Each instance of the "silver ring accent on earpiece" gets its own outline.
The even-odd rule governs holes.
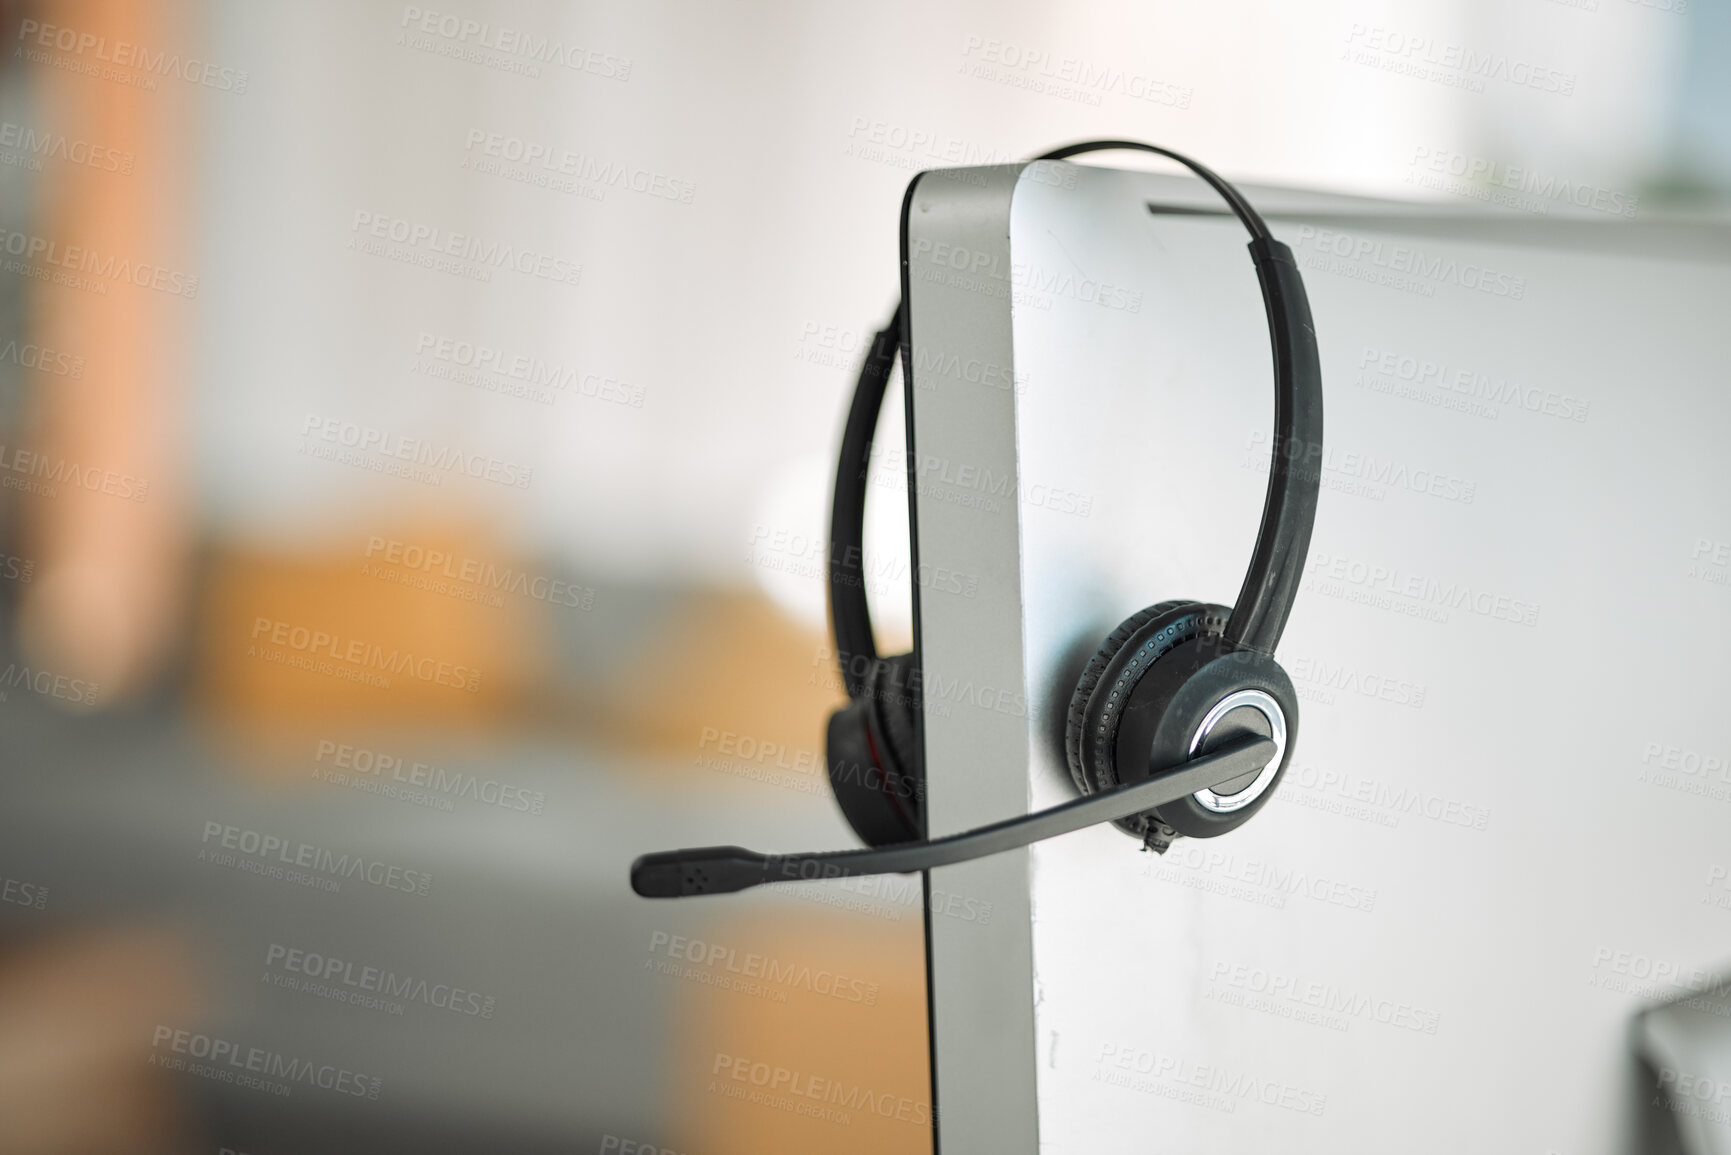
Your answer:
[[[1275,754],[1246,788],[1230,794],[1219,794],[1210,788],[1199,791],[1192,796],[1203,808],[1219,813],[1232,813],[1252,803],[1269,788],[1282,763],[1286,746],[1287,730],[1284,714],[1276,700],[1261,690],[1248,689],[1236,691],[1222,699],[1205,716],[1190,741],[1188,755],[1194,757],[1203,743],[1222,719],[1237,708],[1250,707],[1262,713],[1269,723],[1270,737],[1275,745]]]

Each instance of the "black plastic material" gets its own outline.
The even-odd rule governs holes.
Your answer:
[[[1138,783],[1078,799],[1033,814],[1013,818],[956,835],[881,848],[812,854],[764,855],[734,846],[689,849],[643,855],[631,865],[631,884],[636,894],[653,899],[738,891],[766,883],[920,871],[984,857],[1163,805],[1261,769],[1273,754],[1273,743],[1264,738],[1244,737],[1171,767]]]
[[[1270,235],[1263,220],[1234,187],[1202,164],[1169,150],[1132,141],[1093,141],[1053,150],[1037,159],[1055,160],[1090,152],[1123,149],[1154,153],[1183,163],[1220,194],[1253,237],[1249,247],[1261,287],[1269,326],[1275,381],[1274,433],[1269,482],[1255,549],[1225,634],[1232,644],[1264,653],[1274,652],[1295,598],[1318,502],[1323,431],[1323,402],[1320,365],[1312,316],[1302,279],[1290,249]],[[875,337],[863,363],[843,435],[831,516],[830,607],[843,676],[850,696],[858,696],[863,683],[862,662],[849,662],[850,655],[877,656],[860,564],[870,448],[904,318],[904,303]]]
[[[1144,669],[1154,657],[1190,634],[1166,628],[1175,611],[1194,610],[1199,604],[1188,600],[1168,600],[1146,608],[1132,615],[1108,636],[1085,666],[1073,689],[1066,717],[1065,740],[1066,759],[1074,786],[1084,795],[1114,784],[1099,782],[1086,752],[1105,726],[1115,729],[1117,699],[1125,688],[1117,684],[1126,668]],[[1102,680],[1108,683],[1101,717],[1090,718],[1089,707]],[[1159,641],[1143,655],[1136,652],[1148,645],[1149,634],[1162,635]],[[1136,644],[1120,656],[1126,644],[1141,635]]]
[[[836,474],[830,526],[829,587],[831,619],[841,673],[849,698],[858,698],[863,692],[869,664],[877,656],[865,586],[863,564],[863,533],[868,470],[877,421],[900,340],[902,310],[899,306],[884,328],[875,335],[861,367],[843,434]]]
[[[1264,510],[1252,560],[1224,636],[1230,644],[1265,654],[1274,653],[1297,593],[1318,504],[1324,428],[1321,373],[1313,322],[1303,282],[1289,247],[1271,238],[1257,238],[1249,246],[1263,292],[1273,350],[1276,381],[1273,450]]]
[[[840,671],[852,704],[831,718],[829,763],[839,802],[856,832],[869,842],[923,831],[923,771],[917,686],[887,700],[872,689],[893,666],[911,675],[918,665],[917,654],[878,660],[863,577],[863,529],[870,451],[890,372],[907,336],[905,305],[900,304],[864,358],[844,430],[832,504],[829,576],[830,609]],[[1164,155],[1188,167],[1218,192],[1253,237],[1250,247],[1268,314],[1276,380],[1273,460],[1261,526],[1243,589],[1225,627],[1226,645],[1266,656],[1277,644],[1296,594],[1317,505],[1323,425],[1320,369],[1308,300],[1290,250],[1272,238],[1259,214],[1231,184],[1197,162],[1164,148],[1131,141],[1095,141],[1066,146],[1035,159],[1056,160],[1094,151],[1129,149]],[[633,888],[645,896],[660,897],[741,889],[767,880],[768,863],[820,863],[834,874],[873,873],[921,869],[974,857],[1096,822],[1122,819],[1157,806],[1155,780],[1107,790],[1117,775],[1108,767],[1092,777],[1102,792],[1046,812],[930,843],[910,843],[881,850],[768,858],[734,847],[674,852],[640,858],[632,870]],[[844,796],[848,764],[877,769],[890,788]],[[906,223],[916,179],[909,185],[902,212],[904,302],[906,295]],[[1296,707],[1287,684],[1289,747],[1296,732]],[[1233,777],[1226,775],[1182,790],[1176,799]],[[1038,825],[1047,816],[1063,820],[1055,829]],[[916,636],[920,601],[915,587]],[[1013,840],[997,845],[1007,831]]]
[[[826,761],[832,793],[850,826],[866,845],[882,846],[920,838],[923,831],[924,785],[915,726],[918,688],[912,676],[912,655],[898,655],[873,662],[861,695],[830,717],[826,738]]]
[[[829,556],[829,602],[838,666],[851,703],[830,716],[826,738],[826,758],[833,795],[854,833],[872,847],[919,838],[923,829],[923,773],[919,738],[917,688],[912,654],[878,658],[864,582],[863,534],[867,479],[876,426],[901,338],[902,309],[898,308],[884,328],[875,334],[861,366],[840,447],[831,513]]]
[[[1095,793],[1145,776],[1145,758],[1137,758],[1134,774],[1122,775],[1118,772],[1119,731],[1130,707],[1141,700],[1136,690],[1170,651],[1200,636],[1218,639],[1230,612],[1223,606],[1193,602],[1167,602],[1136,613],[1107,638],[1080,679],[1072,699],[1066,730],[1066,751],[1073,777],[1083,793]],[[1117,820],[1118,827],[1142,841],[1158,815],[1139,813]]]
[[[1275,793],[1294,750],[1298,733],[1297,699],[1289,678],[1273,658],[1250,650],[1234,650],[1218,636],[1201,635],[1172,648],[1138,684],[1117,730],[1115,761],[1119,781],[1136,783],[1186,754],[1189,743],[1207,712],[1233,692],[1250,688],[1268,693],[1279,705],[1286,725],[1284,761],[1275,779],[1259,797],[1238,811],[1223,813],[1207,809],[1187,795],[1159,806],[1156,817],[1177,833],[1191,837],[1214,837],[1240,826],[1263,807]],[[1234,723],[1216,731],[1215,741],[1238,728]]]
[[[1233,185],[1201,163],[1175,151],[1142,142],[1125,140],[1098,140],[1078,143],[1052,150],[1039,156],[1036,160],[1063,160],[1073,156],[1102,151],[1139,151],[1159,155],[1175,161],[1189,169],[1212,188],[1227,204],[1253,238],[1265,240],[1271,238],[1267,226],[1260,215]]]

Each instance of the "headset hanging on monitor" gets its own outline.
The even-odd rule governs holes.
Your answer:
[[[1066,759],[1081,799],[926,843],[923,754],[919,738],[919,673],[912,654],[877,656],[866,595],[862,562],[866,475],[877,419],[897,353],[908,349],[906,303],[901,304],[868,348],[849,411],[839,454],[830,529],[829,597],[838,662],[850,702],[828,721],[826,756],[832,789],[849,824],[871,850],[766,856],[731,846],[643,855],[632,866],[632,887],[647,898],[719,893],[776,881],[923,870],[995,853],[1103,821],[1112,821],[1148,848],[1163,852],[1177,836],[1212,837],[1236,828],[1265,804],[1290,759],[1297,733],[1297,700],[1290,679],[1272,657],[1295,599],[1318,504],[1323,424],[1321,372],[1308,300],[1294,257],[1237,189],[1203,165],[1168,149],[1133,141],[1105,140],[1068,145],[1035,159],[1045,161],[1112,149],[1151,152],[1182,163],[1216,191],[1251,235],[1249,246],[1267,312],[1275,375],[1274,435],[1269,479],[1258,536],[1239,596],[1232,608],[1186,600],[1161,602],[1135,613],[1107,637],[1082,674],[1070,701],[1066,729]]]

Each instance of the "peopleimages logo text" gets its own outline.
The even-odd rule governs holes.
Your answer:
[[[543,813],[546,799],[545,792],[526,789],[500,781],[419,761],[410,761],[399,755],[324,739],[317,744],[314,761],[354,775],[392,781],[447,797],[467,799],[506,810],[535,814]]]
[[[26,342],[21,344],[14,338],[0,346],[0,362],[9,362],[24,368],[58,376],[82,377],[85,366],[85,357]]]
[[[204,823],[201,843],[263,861],[318,872],[339,878],[356,878],[381,888],[425,895],[430,887],[431,876],[428,872],[405,868],[359,854],[339,853],[327,848],[217,821],[211,820]]]
[[[265,966],[298,977],[326,984],[337,984],[360,992],[408,1002],[415,1002],[457,1014],[488,1019],[494,1016],[496,997],[446,983],[434,983],[427,980],[309,950],[272,942],[266,951]]]
[[[0,227],[0,251],[23,262],[25,271],[39,264],[74,275],[95,278],[74,287],[91,288],[106,294],[102,281],[123,282],[190,299],[198,296],[199,277],[159,265],[101,252],[86,246],[64,244],[54,239]]]
[[[1513,300],[1523,300],[1528,282],[1522,277],[1440,253],[1432,253],[1407,245],[1333,229],[1302,225],[1297,229],[1295,249],[1300,252],[1300,265],[1362,278],[1364,268],[1386,275],[1395,287],[1415,286],[1424,290],[1424,295],[1433,295],[1435,283],[1451,284],[1464,289]],[[1354,263],[1339,269],[1328,263],[1330,257]],[[1303,259],[1306,248],[1315,252],[1310,260]],[[1360,266],[1360,274],[1351,271]]]
[[[387,653],[383,646],[331,632],[261,616],[256,618],[251,633],[252,639],[300,653],[319,656],[386,673],[409,676],[423,682],[474,692],[479,690],[482,676],[479,670],[428,657],[417,657],[413,652],[394,648]]]
[[[1487,190],[1498,190],[1518,195],[1507,199],[1516,207],[1534,207],[1545,213],[1551,204],[1564,203],[1577,208],[1631,218],[1637,215],[1639,201],[1637,196],[1590,183],[1561,178],[1526,166],[1508,164],[1478,155],[1471,155],[1444,148],[1417,146],[1414,151],[1408,182],[1426,184],[1422,177],[1452,178],[1462,183],[1462,189],[1456,190],[1443,183],[1426,185],[1470,195],[1482,186]]]
[[[301,432],[308,445],[319,442],[377,456],[516,488],[527,488],[533,477],[533,467],[382,429],[336,418],[308,413],[303,421]]]
[[[1370,563],[1354,558],[1314,550],[1306,566],[1306,578],[1313,583],[1335,583],[1372,593],[1383,594],[1442,609],[1463,609],[1483,617],[1531,627],[1537,625],[1540,609],[1537,603],[1454,580],[1444,581],[1433,576],[1388,565]]]
[[[543,171],[601,187],[619,187],[648,196],[688,204],[692,202],[695,192],[695,183],[643,168],[549,144],[474,127],[466,134],[465,151]]]
[[[437,36],[456,45],[493,51],[533,64],[555,64],[568,69],[622,82],[629,81],[633,61],[628,58],[613,55],[506,25],[498,25],[414,6],[405,6],[400,21],[401,28],[429,36]]]
[[[244,1047],[234,1041],[159,1024],[153,1032],[151,1064],[180,1070],[180,1065],[162,1060],[158,1054],[164,1051],[173,1056],[185,1056],[209,1065],[192,1072],[226,1082],[239,1082],[234,1076],[244,1074],[289,1085],[301,1084],[362,1098],[378,1099],[382,1080],[331,1064],[319,1064],[259,1047]]]
[[[553,605],[586,610],[592,608],[596,591],[591,588],[470,557],[463,556],[371,534],[364,554],[367,559],[377,559],[406,570],[495,591],[509,592]]]
[[[162,50],[154,50],[122,40],[109,41],[107,37],[30,19],[20,21],[17,39],[34,48],[51,49],[81,57],[87,56],[102,63],[162,77],[175,76],[189,83],[240,94],[246,91],[249,79],[248,72]]]
[[[525,275],[574,286],[580,284],[583,264],[565,258],[430,225],[405,218],[356,209],[350,231],[364,238],[393,242],[411,251],[468,262],[476,266],[508,268]]]
[[[63,133],[37,129],[31,126],[3,120],[0,124],[0,148],[17,149],[36,159],[57,159],[73,164],[126,175],[133,171],[135,156],[131,151],[123,151],[79,138],[70,138]]]
[[[88,466],[45,452],[0,443],[0,474],[20,474],[32,480],[23,483],[6,476],[0,485],[50,497],[56,496],[60,485],[69,485],[91,492],[137,502],[145,499],[149,491],[149,480],[92,465]]]

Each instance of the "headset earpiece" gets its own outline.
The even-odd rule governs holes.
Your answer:
[[[1186,796],[1151,813],[1176,835],[1202,838],[1217,836],[1239,827],[1266,804],[1285,769],[1297,736],[1297,698],[1290,679],[1273,657],[1246,649],[1234,649],[1219,635],[1204,632],[1171,648],[1135,686],[1118,728],[1114,760],[1119,781],[1132,784],[1147,779],[1153,770],[1213,751],[1227,741],[1249,735],[1273,739],[1275,754],[1259,771]],[[1169,835],[1144,843],[1162,852]]]
[[[1270,657],[1232,649],[1222,638],[1231,610],[1219,605],[1170,600],[1137,612],[1110,634],[1082,674],[1072,698],[1066,726],[1066,752],[1073,780],[1085,795],[1144,780],[1151,766],[1167,766],[1249,732],[1274,738],[1281,754],[1266,773],[1230,785],[1236,791],[1203,792],[1180,803],[1117,821],[1118,827],[1161,852],[1177,834],[1206,837],[1230,831],[1256,811],[1277,778],[1296,725],[1295,697],[1286,675]]]
[[[924,778],[918,731],[918,687],[911,653],[872,660],[861,694],[830,717],[825,748],[832,793],[850,826],[868,846],[882,846],[924,838]]]
[[[1271,658],[1295,598],[1314,522],[1321,478],[1313,469],[1297,468],[1290,447],[1319,450],[1323,439],[1322,383],[1313,322],[1297,261],[1237,189],[1206,167],[1174,151],[1134,141],[1088,141],[1050,151],[1038,159],[1055,160],[1111,149],[1139,150],[1170,158],[1189,168],[1218,194],[1251,236],[1249,251],[1262,291],[1274,356],[1275,444],[1256,545],[1235,606],[1166,601],[1132,616],[1108,637],[1079,680],[1066,719],[1066,755],[1076,786],[1088,795],[1149,778],[1151,765],[1168,767],[1251,731],[1274,739],[1280,756],[1238,790],[1203,789],[1179,802],[1116,821],[1123,830],[1161,851],[1179,834],[1205,837],[1231,830],[1260,808],[1284,764],[1296,729],[1296,701],[1290,682]],[[852,702],[830,719],[827,760],[837,802],[856,833],[873,847],[925,837],[919,703],[911,656],[876,659],[869,607],[860,566],[871,445],[890,373],[908,335],[906,306],[900,304],[863,358],[840,444],[830,524],[829,594],[836,651],[871,659],[868,664],[843,660],[841,673]]]
[[[1165,601],[1136,612],[1109,635],[1083,671],[1071,699],[1066,728],[1066,755],[1072,777],[1079,791],[1088,795],[1119,785],[1116,754],[1119,727],[1134,690],[1160,657],[1177,645],[1203,633],[1218,637],[1230,612],[1223,607],[1186,600]],[[1150,815],[1137,815],[1116,824],[1128,833],[1145,840],[1152,832]]]
[[[871,447],[890,372],[910,339],[902,305],[873,339],[863,360],[842,437],[831,512],[828,574],[832,631],[849,702],[828,720],[826,761],[833,792],[854,833],[874,849],[803,855],[763,855],[728,845],[643,855],[632,865],[632,888],[645,898],[724,893],[768,882],[928,870],[994,854],[1109,820],[1161,852],[1179,835],[1207,837],[1233,829],[1264,805],[1291,755],[1298,708],[1291,682],[1272,658],[1298,590],[1319,496],[1320,475],[1295,463],[1322,449],[1322,380],[1312,317],[1296,260],[1237,189],[1208,168],[1168,148],[1112,139],[1065,146],[1038,158],[1050,161],[1110,149],[1139,149],[1184,164],[1219,194],[1251,235],[1249,248],[1267,311],[1275,370],[1275,435],[1266,500],[1252,558],[1234,609],[1193,602],[1164,602],[1134,614],[1107,638],[1079,678],[1066,719],[1066,753],[1072,775],[1084,798],[926,842],[919,674],[912,654],[877,658],[861,560]],[[907,213],[916,185],[909,185],[902,228],[904,279],[907,266]]]

